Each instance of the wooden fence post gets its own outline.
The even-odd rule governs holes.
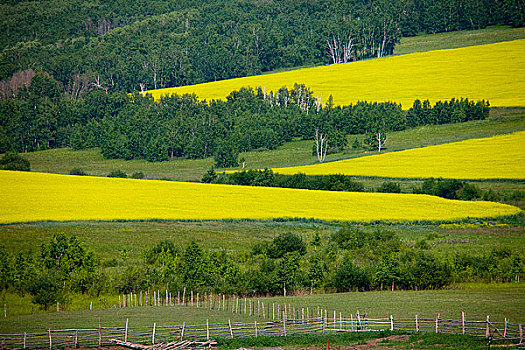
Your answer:
[[[462,334],[465,335],[465,312],[462,312]]]
[[[78,346],[78,330],[79,329],[75,330],[75,334],[74,343],[76,345],[74,345],[76,349]]]
[[[519,326],[520,342],[519,344],[521,345],[523,342],[523,332],[522,325],[520,322]]]
[[[26,342],[27,334],[28,333],[24,332],[23,343],[23,347],[25,350],[26,346]]]
[[[206,323],[206,339],[209,340],[209,321],[207,318]]]
[[[126,320],[125,333],[124,341],[127,342],[128,334],[128,323],[129,319],[127,318]]]
[[[228,319],[228,323],[230,335],[231,339],[233,339],[233,333],[231,323],[231,321],[232,320]]]
[[[504,323],[504,338],[506,338],[507,332],[507,319],[505,316]]]
[[[393,315],[390,315],[390,331],[393,331],[394,329],[394,324]]]
[[[417,332],[419,332],[419,327],[418,316],[416,313],[415,317],[416,331]]]
[[[185,323],[184,321],[181,329],[181,334],[180,338],[182,342],[184,334],[185,328]]]
[[[336,311],[334,310],[333,324],[333,328],[336,329]]]
[[[283,335],[286,336],[286,314],[283,310]]]
[[[489,338],[490,334],[490,330],[489,326],[490,324],[489,319],[489,315],[487,315],[486,320],[486,335],[485,333],[486,338]]]
[[[342,312],[339,313],[340,325],[340,330],[344,329],[343,328],[343,323]]]
[[[102,340],[101,319],[99,316],[99,326],[98,331],[99,335],[99,339],[98,344],[100,348],[102,341]]]
[[[51,329],[48,330],[49,338],[49,349],[52,350],[52,338]]]
[[[435,320],[435,333],[438,333],[439,329],[439,314],[438,314]]]
[[[152,337],[152,344],[155,344],[155,336],[156,328],[156,324],[155,322],[153,326]]]
[[[275,305],[276,304],[272,303],[272,320],[275,320]]]

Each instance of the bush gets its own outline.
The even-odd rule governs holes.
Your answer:
[[[131,176],[131,178],[136,179],[143,179],[145,176],[143,172],[134,172]]]
[[[80,168],[73,168],[70,172],[69,174],[72,175],[84,176],[88,174],[85,172]]]
[[[203,176],[201,180],[202,183],[213,183],[217,178],[218,177],[215,171],[214,167],[211,167]]]
[[[107,176],[107,177],[118,178],[127,178],[127,174],[121,170],[112,170]]]
[[[275,237],[268,252],[271,258],[279,258],[285,255],[286,253],[297,252],[301,255],[304,255],[306,252],[306,245],[300,236],[296,234],[290,233],[285,233],[279,235]]]
[[[401,188],[399,183],[391,182],[383,182],[379,188],[378,187],[377,192],[386,193],[401,193]]]
[[[16,153],[12,152],[7,152],[0,160],[0,169],[4,170],[25,171],[30,171],[30,162],[26,159]]]

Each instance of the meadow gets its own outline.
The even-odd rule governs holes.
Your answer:
[[[525,106],[525,100],[525,79],[522,68],[525,64],[525,58],[522,53],[525,49],[525,39],[511,41],[453,49],[439,50],[333,65],[301,69],[292,71],[213,82],[195,85],[146,91],[156,99],[164,95],[194,93],[202,100],[223,99],[232,91],[246,86],[263,88],[266,92],[275,91],[284,86],[291,88],[295,83],[304,84],[325,102],[331,94],[336,105],[347,105],[361,100],[382,102],[393,101],[401,104],[407,110],[416,98],[423,100],[428,99],[433,103],[439,100],[448,100],[461,97],[477,100],[485,99],[490,101],[491,106]]]
[[[2,190],[0,209],[0,223],[43,221],[100,220],[148,220],[155,219],[190,220],[299,218],[356,222],[385,221],[399,222],[404,221],[452,221],[465,219],[508,216],[518,214],[521,210],[517,207],[491,202],[476,202],[454,201],[427,195],[380,193],[361,193],[320,191],[175,182],[91,177],[37,173],[2,171],[0,175]]]
[[[333,162],[327,162],[304,166],[281,168],[273,168],[275,172],[282,174],[292,174],[303,173],[310,175],[341,174],[359,176],[369,176],[411,178],[428,178],[432,177],[454,179],[525,179],[525,154],[519,145],[525,144],[525,131],[510,134],[494,136],[487,138],[475,139],[439,145],[363,157]]]
[[[506,316],[511,323],[522,322],[525,318],[524,309],[518,305],[525,296],[525,288],[521,284],[466,285],[457,285],[455,289],[416,291],[384,291],[306,295],[266,298],[253,298],[263,302],[267,305],[285,303],[298,308],[305,307],[315,310],[319,307],[327,309],[329,316],[335,309],[346,317],[359,311],[362,315],[366,312],[369,318],[388,317],[392,315],[396,318],[414,318],[417,313],[419,317],[434,318],[439,313],[442,319],[461,319],[461,312],[465,312],[468,320],[484,320],[488,314],[492,321],[502,321]],[[0,332],[45,331],[50,328],[54,329],[75,328],[97,328],[100,317],[103,326],[124,326],[128,317],[130,326],[151,326],[155,321],[158,326],[180,324],[184,321],[188,324],[204,324],[207,318],[212,322],[227,322],[228,317],[233,321],[260,321],[264,318],[238,314],[233,314],[228,310],[222,311],[180,306],[171,307],[155,307],[121,308],[67,311],[58,313],[10,316],[6,319],[0,319]],[[104,302],[109,305],[118,305],[118,296],[94,298],[94,305],[100,305]],[[84,298],[84,308],[89,304],[89,298]]]

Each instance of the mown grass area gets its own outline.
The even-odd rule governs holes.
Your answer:
[[[501,284],[461,285],[454,289],[442,290],[408,291],[385,291],[306,295],[266,298],[253,298],[264,303],[268,309],[274,303],[288,304],[296,308],[296,313],[302,308],[309,308],[311,315],[316,315],[318,308],[328,309],[329,319],[335,310],[345,317],[355,316],[357,311],[371,318],[380,318],[392,315],[396,318],[414,318],[416,314],[421,318],[434,318],[439,314],[442,319],[461,319],[461,312],[465,312],[468,320],[485,320],[488,314],[492,321],[503,321],[506,316],[510,323],[524,322],[525,314],[521,301],[525,298],[525,284]],[[90,304],[86,303],[81,310],[28,315],[13,315],[0,319],[0,332],[45,331],[50,328],[54,329],[77,328],[97,328],[100,317],[103,326],[123,326],[128,317],[131,326],[151,326],[155,321],[158,325],[195,324],[205,324],[207,318],[212,322],[242,321],[265,320],[261,317],[243,315],[241,306],[239,314],[233,314],[229,306],[223,311],[185,306],[121,308],[87,310]],[[119,299],[113,296],[106,299],[110,304]],[[269,311],[266,315],[266,320],[271,319]]]
[[[434,50],[457,48],[476,45],[480,45],[525,38],[525,28],[513,28],[505,26],[494,26],[483,29],[458,31],[435,34],[424,34],[411,37],[405,37],[401,39],[400,43],[395,46],[394,55],[408,54],[416,52],[422,52]]]
[[[104,176],[113,170],[119,169],[130,175],[135,172],[143,172],[146,176],[168,178],[183,181],[199,181],[207,170],[214,164],[214,160],[210,158],[199,160],[178,159],[166,162],[148,162],[144,160],[135,160],[129,161],[104,159],[98,149],[75,151],[66,148],[28,153],[23,155],[31,162],[32,171],[68,174],[74,168],[80,168],[90,175]],[[485,137],[525,130],[525,108],[491,108],[489,118],[485,120],[463,123],[420,127],[397,132],[387,134],[386,152],[440,144],[468,139]],[[272,151],[254,152],[247,152],[240,155],[246,159],[246,169],[257,169],[312,164],[316,162],[316,156],[312,155],[312,141],[292,141]],[[353,149],[351,145],[356,137],[361,144],[365,135],[348,135],[349,146],[342,152],[328,155],[326,161],[370,155],[378,153],[363,148]]]

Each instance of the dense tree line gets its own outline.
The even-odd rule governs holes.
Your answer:
[[[26,152],[63,147],[78,149],[99,147],[105,158],[135,159],[140,158],[152,161],[161,161],[181,157],[193,159],[215,156],[219,163],[226,167],[236,165],[238,152],[254,150],[271,150],[295,138],[313,140],[318,131],[329,142],[328,152],[338,152],[347,146],[347,135],[395,131],[418,125],[437,124],[483,119],[488,116],[488,103],[481,101],[476,103],[464,99],[439,102],[433,107],[428,101],[417,102],[405,113],[398,104],[389,102],[381,103],[360,102],[346,106],[334,106],[331,97],[323,106],[308,88],[299,84],[290,89],[284,87],[275,93],[245,88],[232,92],[225,100],[199,101],[195,95],[189,95],[164,97],[156,103],[149,95],[134,94],[130,95],[122,92],[108,93],[99,90],[95,90],[76,100],[71,99],[61,92],[59,83],[47,74],[38,71],[28,87],[21,87],[17,96],[0,102],[0,153],[9,151]]]
[[[89,0],[56,0],[51,7],[47,1],[24,1],[10,0],[1,3],[0,64],[0,80],[10,79],[15,73],[30,69],[48,72],[71,97],[75,98],[94,88],[106,91],[133,91],[183,85],[250,75],[285,67],[346,62],[392,54],[395,45],[401,37],[423,32],[433,33],[463,29],[479,29],[494,24],[525,25],[523,2],[519,0],[453,0],[447,1],[413,0],[336,1],[330,0],[286,0],[272,1],[240,0],[180,1],[154,0],[137,2]],[[11,96],[17,92],[10,89],[2,89],[3,95]]]
[[[23,293],[31,293],[34,302],[45,308],[57,302],[67,303],[70,292],[95,294],[102,293],[124,293],[162,287],[176,293],[185,287],[195,291],[247,295],[283,295],[285,288],[288,293],[311,291],[354,291],[394,289],[431,289],[443,287],[453,282],[480,281],[512,281],[522,278],[525,271],[524,255],[505,249],[495,249],[485,254],[452,254],[446,257],[439,257],[432,253],[432,246],[443,243],[436,234],[430,234],[412,245],[407,245],[395,233],[381,229],[369,232],[355,227],[344,227],[332,233],[322,236],[315,234],[309,242],[292,233],[284,233],[277,236],[271,241],[254,244],[250,251],[228,252],[224,250],[205,250],[194,242],[183,246],[176,246],[172,241],[163,241],[143,249],[138,260],[130,260],[125,250],[121,252],[120,257],[109,260],[100,261],[74,237],[58,234],[49,242],[42,245],[39,253],[10,253],[0,245],[0,289]]]

